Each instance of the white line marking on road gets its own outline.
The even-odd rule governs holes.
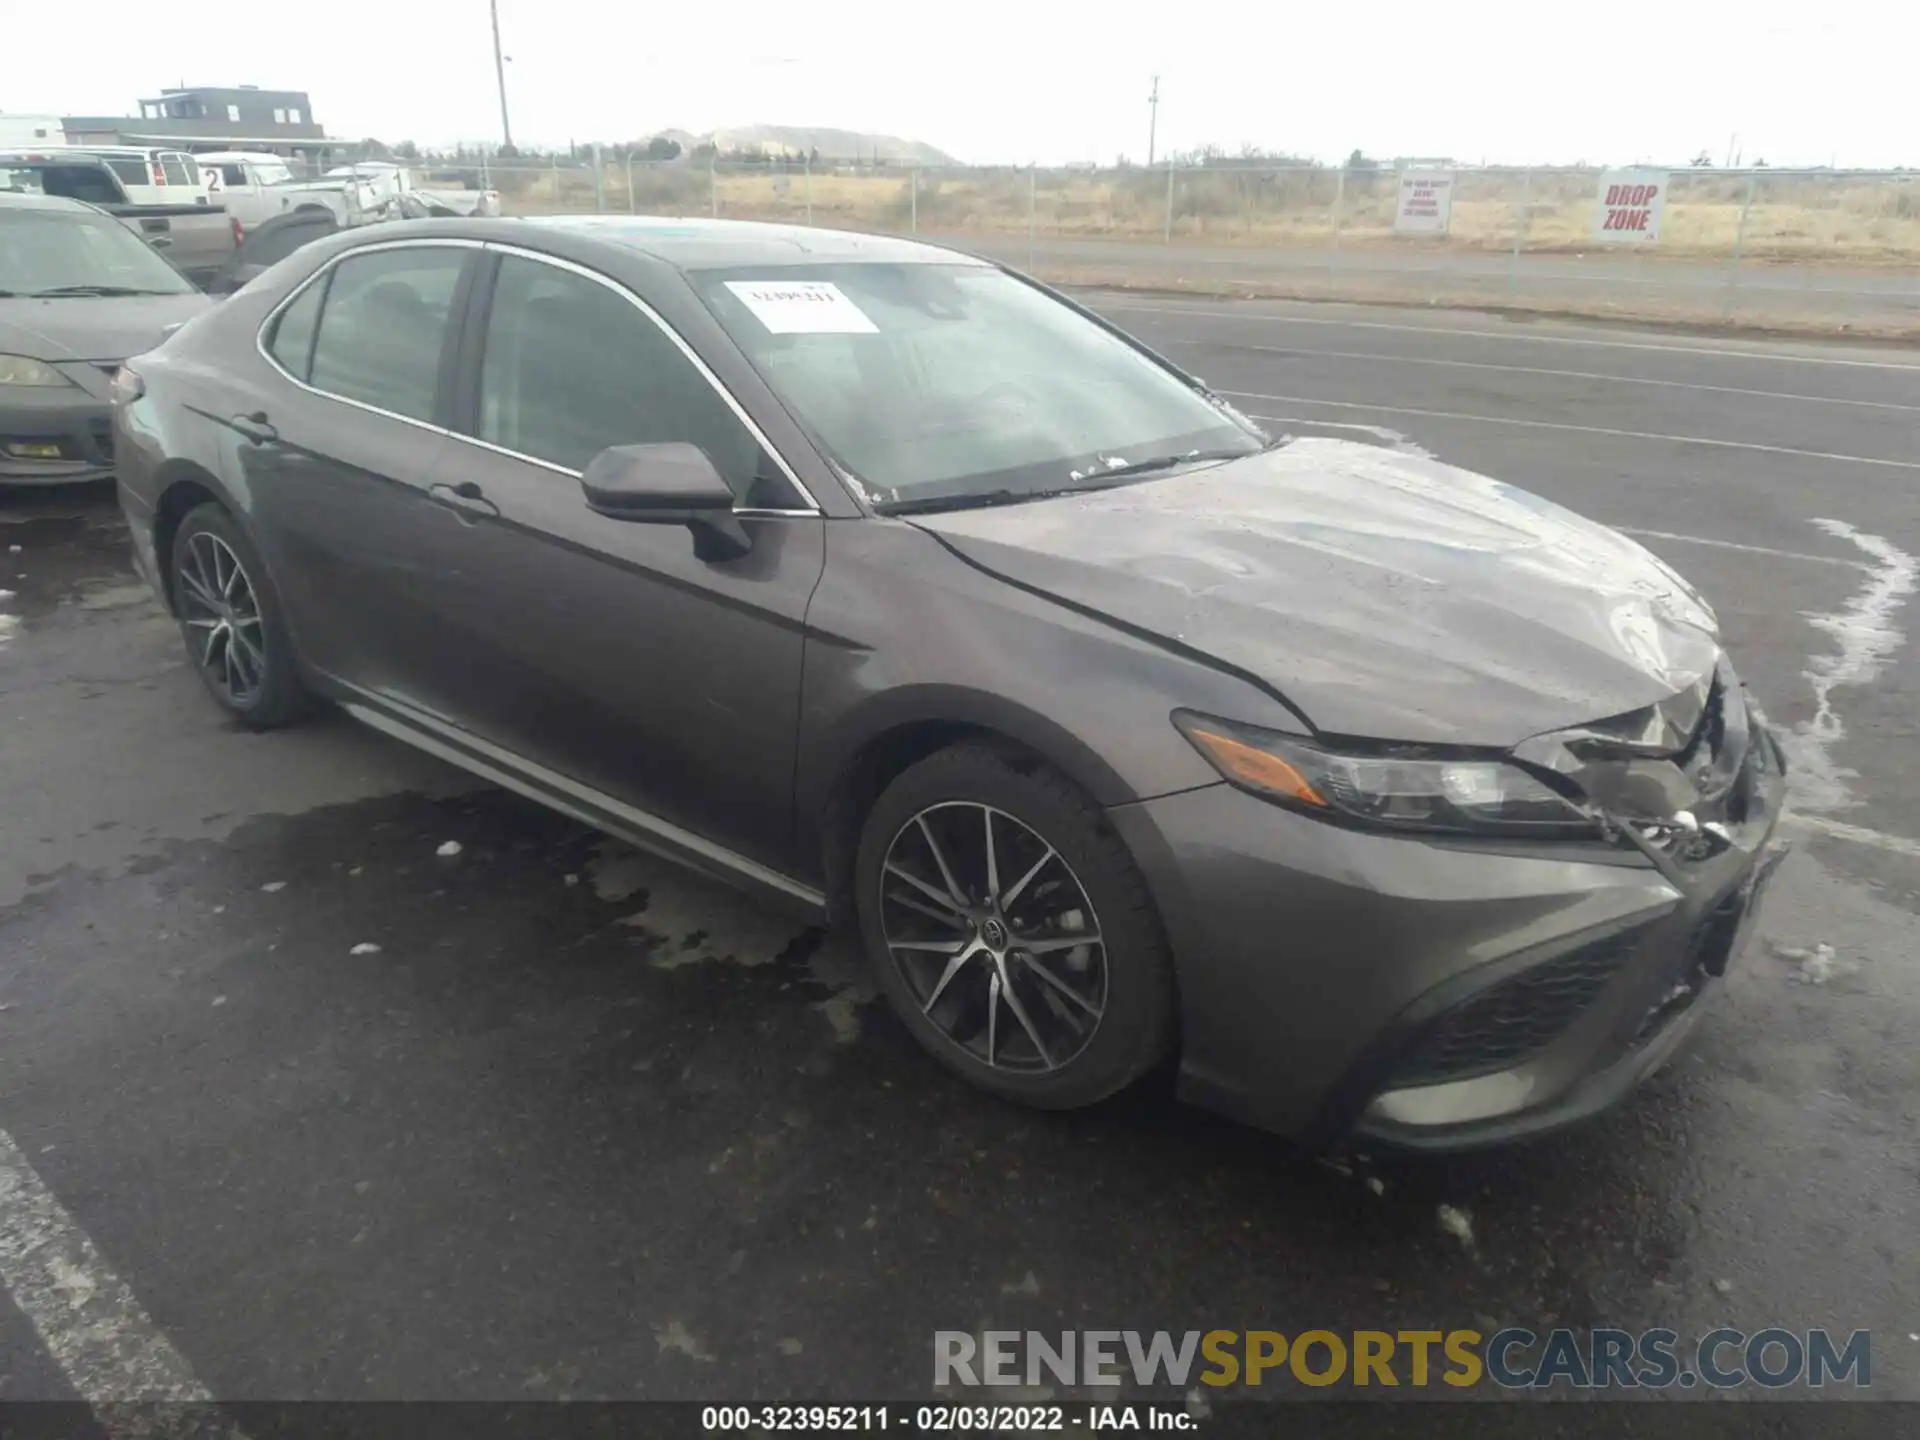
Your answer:
[[[1839,405],[1903,412],[1920,412],[1920,405],[1839,397],[1822,396],[1635,376],[1467,361],[1446,358],[1253,345],[1234,345],[1232,349],[1266,354],[1459,368],[1635,385],[1829,405]],[[1218,348],[1217,342],[1184,339],[1173,342],[1184,346]]]
[[[1920,373],[1920,364],[1820,355],[1805,355],[1709,346],[1604,339],[1599,337],[1528,334],[1520,330],[1502,331],[1351,320],[1326,317],[1149,305],[1129,302],[1104,302],[1095,309],[1146,312],[1282,324],[1294,324],[1560,345],[1655,352],[1778,363],[1793,363]]]
[[[211,1396],[80,1227],[49,1190],[10,1135],[0,1129],[0,1282],[75,1390],[94,1409],[104,1429],[117,1440],[192,1434],[199,1440],[246,1440],[242,1432],[222,1419]]]
[[[1782,824],[1799,827],[1828,837],[1883,850],[1906,857],[1920,859],[1920,841],[1825,818],[1789,811]]]
[[[1608,527],[1631,536],[1675,542],[1859,570],[1872,570],[1867,563],[1846,558],[1812,554],[1724,540],[1620,525],[1612,525]]]
[[[1854,804],[1847,782],[1858,773],[1839,764],[1832,751],[1847,733],[1831,697],[1837,687],[1870,684],[1905,638],[1893,618],[1920,581],[1920,561],[1882,537],[1862,532],[1842,520],[1815,518],[1811,523],[1831,536],[1849,540],[1874,560],[1867,583],[1837,614],[1803,612],[1809,624],[1838,641],[1838,652],[1812,658],[1804,672],[1816,700],[1815,714],[1784,739],[1794,764],[1791,774],[1796,802],[1801,809],[1834,810]]]
[[[1226,390],[1215,392],[1234,399],[1309,405],[1381,413],[1413,415],[1506,426],[1600,435],[1641,440],[1687,444],[1919,471],[1920,462],[1816,451],[1750,442],[1554,422],[1400,406]],[[1278,417],[1255,415],[1253,419],[1282,421]]]

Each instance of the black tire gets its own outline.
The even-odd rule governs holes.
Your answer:
[[[1170,1051],[1176,1006],[1172,959],[1146,883],[1128,850],[1096,804],[1071,781],[1045,765],[985,741],[966,741],[940,751],[904,771],[877,798],[863,824],[854,864],[853,889],[861,936],[880,986],[909,1030],[934,1057],[980,1089],[1041,1109],[1072,1109],[1091,1105],[1120,1091],[1158,1065]],[[930,1018],[921,995],[896,958],[881,916],[886,907],[881,883],[900,884],[883,870],[891,848],[929,807],[985,806],[1009,818],[1056,852],[1091,908],[1104,953],[1103,1009],[1078,1051],[1048,1070],[1024,1071],[989,1066],[974,1049]],[[1009,952],[1003,974],[1019,974],[1025,962]],[[1029,1015],[1041,994],[1028,979],[1026,993]],[[990,957],[984,973],[993,984]],[[1072,1011],[1054,1000],[1055,1011]]]
[[[289,723],[309,712],[313,700],[303,684],[278,594],[259,552],[226,508],[210,501],[187,513],[176,532],[168,560],[170,589],[191,665],[217,704],[248,728],[268,729]],[[239,647],[237,671],[223,665],[223,648],[236,645],[232,638],[208,640],[219,628],[218,619],[209,627],[209,610],[198,597],[204,589],[210,558],[221,554],[210,542],[215,542],[240,565],[246,593],[255,603],[228,606],[235,615],[256,617],[242,622],[249,641]],[[234,683],[236,675],[253,683]]]

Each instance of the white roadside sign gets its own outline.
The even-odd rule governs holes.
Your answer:
[[[1603,243],[1658,244],[1669,182],[1668,172],[1635,169],[1602,172],[1599,183],[1595,239]]]
[[[1448,230],[1455,174],[1443,171],[1415,171],[1400,174],[1394,228],[1397,233],[1422,234],[1446,234]]]

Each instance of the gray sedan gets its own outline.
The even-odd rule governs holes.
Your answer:
[[[131,232],[90,205],[58,197],[0,192],[0,485],[54,485],[103,479],[113,474],[108,385],[124,359],[159,343],[169,329],[207,308],[211,302]]]
[[[580,219],[435,221],[350,232],[305,247],[119,375],[121,495],[139,557],[215,701],[246,725],[281,725],[321,696],[385,731],[559,810],[856,931],[902,1022],[941,1063],[996,1095],[1046,1108],[1090,1105],[1168,1063],[1189,1098],[1308,1141],[1452,1148],[1543,1132],[1610,1105],[1675,1051],[1740,950],[1773,859],[1784,762],[1695,591],[1635,542],[1512,487],[1421,458],[1317,439],[1274,440],[1193,379],[1073,302],[995,265],[907,241],[733,222]]]

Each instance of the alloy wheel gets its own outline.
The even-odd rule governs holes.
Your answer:
[[[250,579],[233,549],[219,537],[205,530],[191,534],[178,572],[180,613],[194,647],[194,660],[208,680],[229,704],[243,709],[259,695],[266,679],[265,637],[259,603]]]
[[[916,813],[893,837],[880,870],[880,925],[892,961],[925,1017],[953,1044],[995,1070],[1039,1074],[1057,1071],[1083,1052],[1099,1025],[1107,1002],[1108,958],[1097,917],[1084,887],[1063,857],[1038,833],[1007,812],[974,802],[943,802]]]

